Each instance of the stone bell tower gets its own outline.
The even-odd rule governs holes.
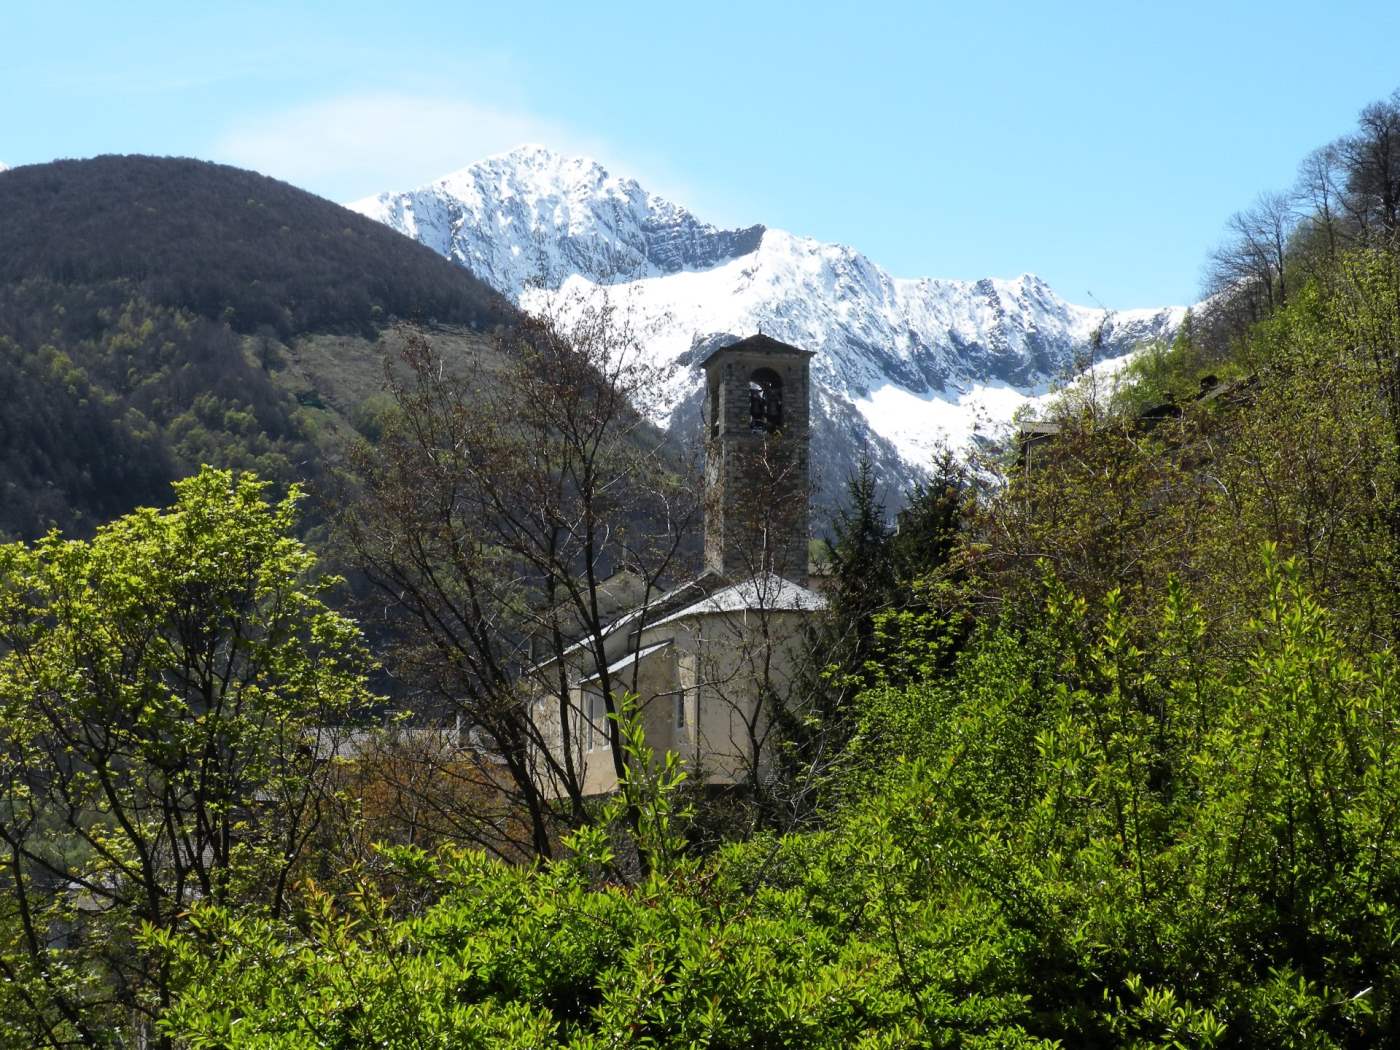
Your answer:
[[[810,413],[809,408],[810,360],[814,354],[760,334],[714,351],[703,362],[707,380],[706,423],[705,568],[736,581],[766,570],[805,585],[808,571]]]

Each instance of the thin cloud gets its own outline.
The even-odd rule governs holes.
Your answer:
[[[489,155],[535,141],[555,149],[597,155],[601,152],[549,120],[468,100],[397,93],[369,93],[318,100],[258,118],[243,118],[217,136],[210,152],[214,159],[271,175],[339,201],[348,201],[382,191],[413,188]]]
[[[559,152],[593,158],[614,174],[635,178],[647,189],[695,211],[703,220],[726,225],[746,225],[755,221],[733,196],[734,188],[707,188],[678,173],[672,158],[659,155],[650,146],[619,148],[618,141],[580,132],[559,122],[518,109],[449,95],[388,91],[336,96],[299,104],[277,112],[239,118],[216,135],[206,154],[212,159],[252,169],[292,183],[339,202],[350,202],[382,192],[412,189],[485,158],[526,143],[537,143]]]

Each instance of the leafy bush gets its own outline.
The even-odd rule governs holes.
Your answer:
[[[326,859],[312,847],[335,802],[326,751],[335,744],[329,727],[348,724],[367,706],[367,657],[354,624],[327,608],[323,597],[333,581],[315,577],[316,557],[293,537],[297,493],[271,506],[259,481],[208,469],[177,484],[173,508],[137,512],[104,526],[90,542],[48,537],[33,545],[0,545],[0,1008],[0,1046],[129,1045],[170,999],[169,974],[132,940],[143,923],[162,930],[181,927],[194,900],[237,904],[276,913],[285,906],[297,873]]]
[[[1400,884],[1395,718],[1400,695],[1392,657],[1353,662],[1291,565],[1269,555],[1251,651],[1231,661],[1210,654],[1200,610],[1178,584],[1150,622],[1133,622],[1112,593],[1096,615],[1050,576],[1043,581],[1043,619],[1032,628],[989,627],[963,652],[950,679],[866,692],[860,739],[865,786],[831,830],[736,844],[702,860],[685,855],[674,813],[653,825],[656,863],[638,884],[608,881],[612,853],[603,829],[580,834],[568,859],[528,871],[466,852],[389,852],[396,879],[440,894],[426,909],[405,915],[369,883],[339,900],[314,892],[292,923],[199,908],[193,935],[150,935],[170,956],[185,990],[163,1025],[188,1046],[860,1046],[1370,1046],[1395,1036],[1400,988],[1394,908]],[[645,813],[665,812],[674,781],[632,797]]]
[[[1185,1022],[1232,1045],[1372,1045],[1395,1032],[1400,976],[1392,914],[1400,887],[1400,844],[1392,820],[1400,800],[1395,768],[1397,683],[1391,653],[1359,663],[1347,655],[1327,616],[1300,584],[1298,566],[1271,557],[1264,572],[1265,607],[1253,621],[1251,651],[1231,657],[1211,653],[1200,608],[1174,583],[1156,618],[1135,623],[1112,592],[1095,612],[1051,578],[1045,584],[1044,618],[1029,628],[989,628],[945,684],[868,693],[864,736],[869,778],[881,793],[899,789],[916,769],[926,792],[919,833],[923,855],[954,873],[946,889],[966,893],[970,884],[1001,896],[1003,911],[1034,943],[1024,986],[1042,1012],[1057,1017],[1054,1033],[1077,1044],[1113,1045],[1122,1036],[1168,1038],[1167,1028],[1123,1027],[1131,1014],[1169,1019],[1190,1003]]]

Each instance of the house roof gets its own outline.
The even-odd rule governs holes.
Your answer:
[[[1252,373],[1238,379],[1223,383],[1217,381],[1207,386],[1203,383],[1203,391],[1196,399],[1199,404],[1208,404],[1217,400],[1229,403],[1241,403],[1253,397],[1253,389],[1259,382],[1258,373]]]
[[[729,613],[750,610],[789,611],[816,611],[826,608],[826,597],[806,587],[772,573],[763,573],[754,577],[738,582],[647,625],[648,628],[655,628],[691,616]]]

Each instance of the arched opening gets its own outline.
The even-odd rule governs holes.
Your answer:
[[[782,424],[783,416],[782,393],[782,381],[775,371],[766,367],[757,369],[751,375],[749,381],[750,407],[750,428],[756,430],[777,430]]]

